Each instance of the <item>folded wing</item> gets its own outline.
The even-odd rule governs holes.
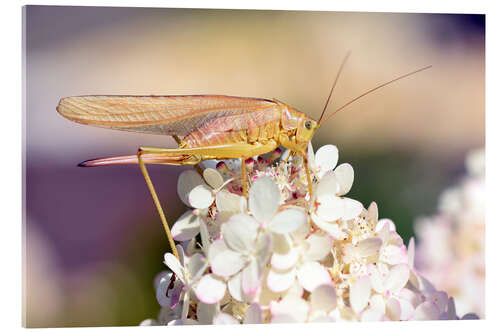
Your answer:
[[[250,98],[215,95],[158,96],[80,96],[64,98],[60,100],[57,110],[61,115],[68,119],[79,123],[101,127],[130,131],[148,133],[185,136],[211,119],[231,115],[278,109],[277,103],[271,100],[265,99]]]

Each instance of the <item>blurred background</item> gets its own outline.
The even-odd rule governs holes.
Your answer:
[[[155,317],[160,308],[154,295],[153,278],[165,267],[162,263],[168,245],[155,209],[138,167],[124,166],[83,169],[75,167],[81,161],[95,157],[136,153],[138,145],[173,147],[176,143],[169,137],[130,133],[89,127],[70,122],[57,114],[55,107],[61,97],[88,94],[219,94],[254,97],[276,98],[318,119],[340,63],[348,50],[353,51],[334,94],[330,110],[378,84],[431,63],[433,68],[373,93],[332,118],[312,141],[316,149],[327,143],[338,145],[341,162],[349,162],[355,169],[355,182],[349,196],[365,203],[377,202],[381,216],[393,219],[406,244],[413,233],[412,223],[420,216],[433,214],[439,194],[465,174],[464,161],[467,151],[484,145],[485,114],[484,109],[484,59],[485,15],[471,15],[322,12],[217,10],[28,6],[25,10],[26,93],[25,168],[26,173],[25,296],[26,326],[31,327],[137,325],[145,318]],[[176,195],[177,177],[184,167],[150,166],[150,172],[171,224],[186,209]]]

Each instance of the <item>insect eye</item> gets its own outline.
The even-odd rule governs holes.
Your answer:
[[[306,121],[304,125],[306,129],[310,130],[312,126],[311,121]]]

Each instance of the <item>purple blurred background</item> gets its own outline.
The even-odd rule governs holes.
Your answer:
[[[138,167],[124,166],[84,169],[75,167],[80,161],[95,157],[135,153],[139,145],[174,147],[172,138],[92,128],[70,122],[55,112],[60,97],[87,94],[197,94],[204,93],[277,98],[313,116],[318,117],[339,64],[348,49],[353,53],[340,81],[331,108],[388,79],[428,64],[434,64],[432,69],[371,95],[335,117],[313,140],[315,147],[331,142],[339,147],[341,160],[351,162],[357,173],[352,196],[365,202],[376,200],[384,216],[401,221],[405,239],[412,234],[411,221],[416,215],[432,211],[439,192],[462,172],[463,158],[469,149],[484,145],[484,15],[395,14],[269,11],[193,10],[170,9],[28,6],[26,10],[26,181],[26,323],[28,327],[71,326],[134,325],[147,317],[154,317],[159,309],[154,296],[153,277],[163,269],[162,258],[168,247],[156,212]],[[150,166],[151,175],[171,223],[185,210],[176,194],[176,180],[183,167]]]

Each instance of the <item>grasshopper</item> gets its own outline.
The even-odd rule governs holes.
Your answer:
[[[125,164],[139,164],[141,171],[159,214],[174,256],[178,256],[165,215],[147,170],[146,164],[183,165],[193,165],[200,171],[198,164],[204,160],[241,158],[242,192],[245,197],[247,192],[247,175],[244,161],[248,158],[270,152],[281,145],[302,157],[306,172],[309,193],[312,193],[311,175],[308,167],[307,152],[308,143],[320,127],[335,114],[360,98],[391,83],[432,67],[427,66],[403,75],[375,87],[344,104],[322,120],[343,67],[349,54],[344,59],[337,74],[324,108],[318,122],[292,107],[275,99],[249,98],[218,95],[144,96],[94,95],[61,98],[56,110],[65,118],[83,124],[128,131],[172,136],[178,144],[177,148],[140,147],[135,155],[100,158],[82,162],[78,165],[85,167]]]

